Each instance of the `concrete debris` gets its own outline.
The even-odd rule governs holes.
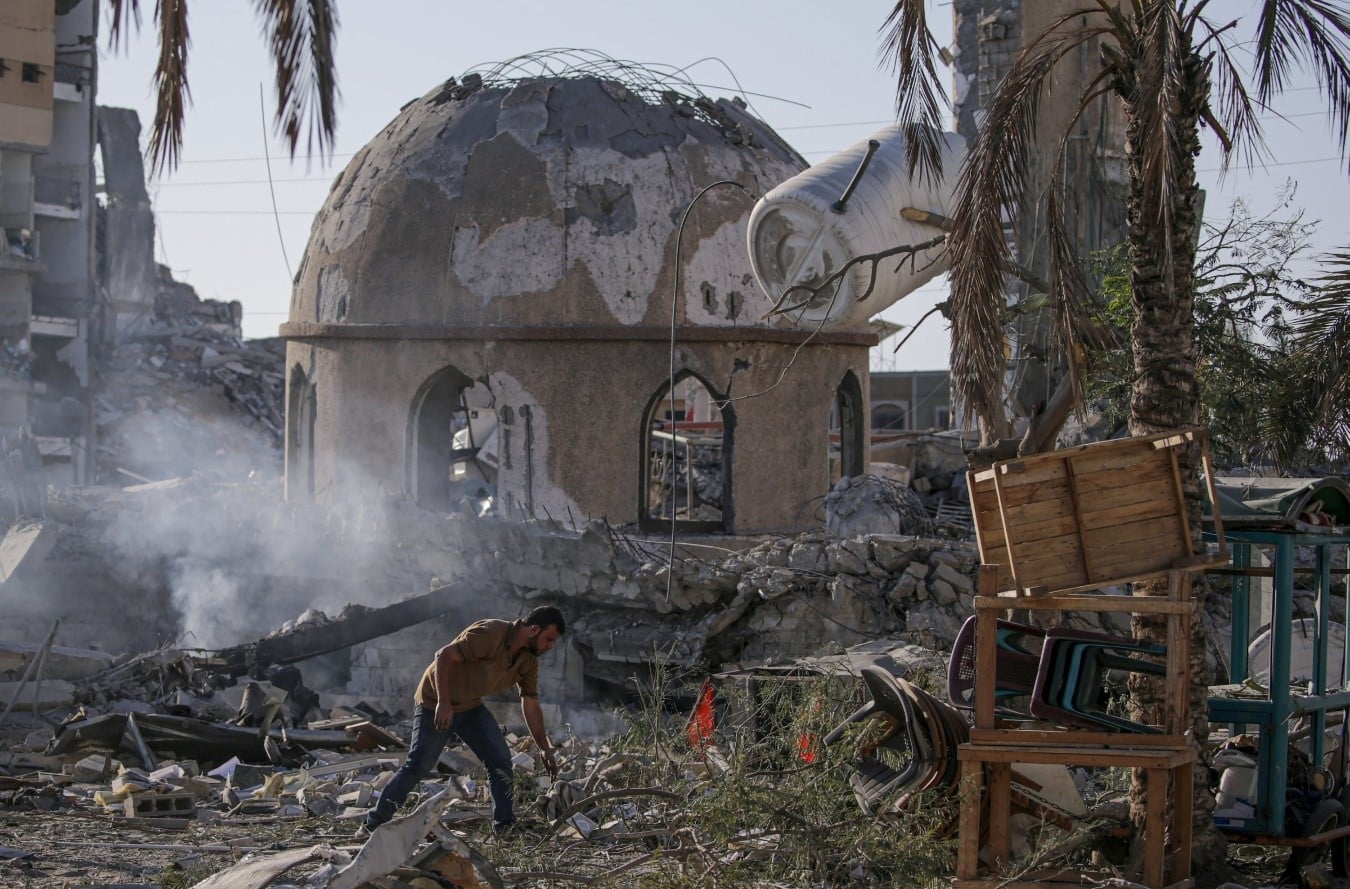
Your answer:
[[[26,429],[22,428],[0,435],[0,519],[11,522],[27,519],[40,519],[46,514],[47,488],[42,456],[36,440]]]
[[[241,336],[239,304],[199,299],[189,286],[175,281],[162,266],[154,312],[126,333],[106,361],[105,381],[94,403],[99,439],[97,478],[104,483],[138,479],[155,480],[210,471],[228,478],[242,478],[255,471],[274,477],[280,473],[280,447],[284,425],[284,343],[275,339],[244,340]]]
[[[878,641],[840,655],[806,660],[791,669],[742,671],[756,681],[743,687],[724,676],[727,709],[701,740],[634,743],[635,734],[609,742],[554,736],[562,770],[554,780],[538,764],[533,739],[507,734],[520,790],[530,802],[521,806],[524,848],[489,829],[490,805],[484,773],[476,760],[460,755],[452,768],[423,781],[413,810],[354,843],[347,840],[402,759],[404,751],[340,752],[311,744],[299,764],[283,766],[235,757],[208,772],[199,758],[178,758],[152,770],[136,767],[122,751],[48,758],[40,770],[16,766],[12,756],[0,763],[23,778],[0,778],[0,808],[21,811],[27,819],[62,817],[83,829],[152,830],[151,842],[104,842],[81,850],[84,859],[162,850],[215,871],[194,884],[199,889],[234,889],[274,885],[356,889],[363,886],[464,887],[544,886],[567,882],[592,882],[629,872],[653,874],[657,861],[678,864],[694,855],[701,868],[742,866],[791,852],[792,832],[756,826],[729,830],[703,822],[739,815],[709,813],[709,797],[740,781],[762,785],[810,767],[820,753],[815,734],[775,739],[796,723],[785,723],[781,705],[803,691],[823,709],[815,718],[825,727],[856,706],[858,664],[887,664],[896,675],[931,676],[940,668],[942,656],[904,643]],[[38,841],[50,835],[25,832],[25,850],[15,850],[36,873],[55,873],[60,846]],[[786,762],[758,762],[750,776],[739,751],[748,744],[761,755],[784,741],[793,752]],[[286,829],[291,845],[298,831],[309,843],[282,851],[259,847],[262,831]],[[752,690],[757,722],[733,717],[730,699]],[[834,769],[800,778],[805,789],[835,780]],[[836,677],[836,687],[812,686],[807,674]],[[865,756],[876,740],[860,734],[854,756]],[[181,831],[185,843],[164,843],[163,833]]]
[[[0,584],[5,583],[20,570],[39,571],[41,562],[48,556],[55,544],[56,531],[50,524],[39,520],[28,519],[15,522],[0,540]]]
[[[823,531],[734,542],[728,549],[680,545],[672,558],[666,542],[633,537],[598,520],[573,529],[550,521],[520,522],[432,513],[405,501],[380,502],[359,515],[339,514],[317,504],[277,503],[273,487],[212,482],[199,477],[128,490],[89,488],[64,491],[47,507],[56,542],[43,571],[14,577],[16,608],[6,616],[7,635],[37,636],[63,614],[61,643],[142,652],[104,675],[86,676],[77,689],[77,703],[104,713],[118,700],[145,700],[166,713],[214,722],[236,719],[239,701],[226,702],[206,677],[223,675],[225,688],[244,676],[286,688],[282,710],[295,726],[318,719],[316,693],[330,706],[366,703],[372,715],[408,713],[407,690],[448,630],[481,617],[487,600],[500,612],[522,611],[535,604],[557,604],[569,615],[569,632],[544,680],[543,698],[582,731],[604,733],[614,728],[613,708],[629,701],[632,676],[664,657],[673,666],[745,664],[813,655],[828,645],[848,646],[890,636],[945,651],[969,611],[977,558],[973,545],[948,537],[889,532],[840,536]],[[302,665],[310,692],[297,696],[293,683],[265,673],[292,664]],[[144,648],[186,632],[212,652]],[[99,595],[76,610],[59,604],[70,589],[98,589]],[[1121,630],[1109,617],[1082,629]]]
[[[932,534],[932,522],[915,490],[891,479],[873,475],[842,478],[826,497],[826,527],[838,537],[847,537],[869,533],[912,534]],[[922,477],[911,484],[923,481]]]
[[[50,680],[39,683],[29,683],[0,681],[0,701],[13,702],[18,708],[31,710],[35,707],[45,710],[68,706],[73,704],[76,690],[72,683],[62,680]]]
[[[236,755],[208,772],[202,767],[219,756],[219,732],[252,734],[238,727],[167,717],[141,716],[140,725],[148,744],[167,750],[169,727],[177,728],[172,742],[191,743],[196,756],[166,762],[153,770],[134,767],[135,752],[107,741],[112,717],[70,721],[61,728],[41,763],[46,769],[33,771],[15,754],[0,755],[0,809],[104,816],[122,825],[145,824],[160,830],[186,830],[195,825],[321,820],[348,834],[402,760],[405,752],[343,753],[341,748],[353,738],[348,732],[293,728],[281,734],[286,748],[299,753],[299,758],[281,767],[260,759],[256,752],[245,761]],[[476,761],[456,753],[456,764],[470,766],[465,775],[423,782],[423,801],[413,813],[379,828],[353,856],[350,846],[322,845],[280,853],[252,855],[194,885],[219,888],[267,885],[306,862],[321,861],[319,869],[305,877],[305,886],[353,889],[398,871],[402,878],[414,880],[418,871],[431,881],[425,885],[504,886],[491,864],[461,838],[439,825],[443,815],[452,823],[468,818],[485,824],[490,812],[486,775]],[[523,775],[534,771],[533,740],[508,736]],[[34,858],[32,851],[11,849],[7,861]],[[92,747],[106,748],[104,753],[85,755]]]

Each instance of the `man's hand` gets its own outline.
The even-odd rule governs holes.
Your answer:
[[[444,700],[439,700],[436,706],[435,713],[435,727],[438,731],[443,732],[447,731],[453,726],[454,712],[450,703]]]
[[[544,727],[541,704],[538,697],[521,697],[521,710],[528,729],[540,752],[544,764],[551,776],[556,778],[558,768],[555,756],[555,750],[549,739]]]

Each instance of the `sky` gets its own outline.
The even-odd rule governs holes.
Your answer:
[[[588,49],[633,62],[680,67],[711,97],[745,94],[753,110],[814,164],[894,121],[894,79],[877,61],[881,27],[892,4],[886,0],[837,0],[825,4],[800,0],[690,0],[662,5],[626,0],[591,0],[464,3],[453,0],[338,0],[337,70],[341,96],[336,143],[332,157],[291,157],[273,130],[272,70],[250,1],[214,0],[191,5],[188,67],[193,104],[187,116],[182,161],[176,170],[149,183],[158,223],[157,258],[204,297],[242,302],[246,337],[274,336],[288,313],[293,272],[303,255],[312,221],[334,178],[354,153],[399,113],[399,108],[454,75],[550,47]],[[1220,182],[1217,153],[1209,142],[1198,163],[1208,219],[1223,219],[1234,200],[1245,200],[1257,214],[1273,209],[1292,180],[1295,205],[1320,224],[1313,247],[1322,253],[1350,241],[1343,233],[1350,213],[1350,182],[1312,80],[1304,77],[1263,119],[1271,152],[1264,169],[1233,168]],[[120,51],[110,51],[104,34],[97,102],[139,111],[144,131],[154,116],[152,77],[155,55],[149,3],[144,3],[143,30]],[[949,340],[943,319],[934,314],[897,353],[895,337],[873,350],[872,369],[921,370],[948,367]],[[943,278],[902,299],[881,317],[911,326],[947,295]],[[951,41],[951,3],[929,2],[931,23],[940,45]],[[1254,9],[1256,4],[1226,0],[1210,8]]]

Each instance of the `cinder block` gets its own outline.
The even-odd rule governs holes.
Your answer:
[[[170,793],[166,794],[148,793],[136,793],[124,799],[124,814],[128,817],[146,818],[169,817],[194,817],[196,812],[196,803],[192,793]]]

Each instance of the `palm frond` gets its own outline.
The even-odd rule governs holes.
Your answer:
[[[1061,189],[1053,185],[1048,191],[1046,228],[1049,251],[1049,290],[1054,309],[1054,338],[1057,349],[1068,357],[1068,373],[1074,404],[1081,405],[1084,400],[1084,363],[1077,358],[1078,347],[1091,345],[1099,348],[1109,346],[1110,334],[1093,322],[1093,295],[1076,248]],[[1084,93],[1066,125],[1051,170],[1065,170],[1069,143],[1078,122],[1087,110],[1110,95],[1115,71],[1104,69],[1084,86]]]
[[[1219,26],[1214,25],[1198,14],[1198,9],[1193,21],[1197,29],[1204,29],[1206,36],[1196,48],[1198,52],[1212,45],[1211,68],[1214,91],[1207,110],[1207,121],[1219,136],[1222,150],[1220,160],[1221,176],[1226,172],[1235,156],[1242,165],[1249,165],[1268,156],[1258,114],[1266,108],[1253,100],[1245,86],[1245,77],[1232,58],[1229,46],[1222,38],[1222,34],[1234,27],[1235,23]]]
[[[1158,137],[1141,140],[1140,179],[1140,215],[1146,224],[1157,224],[1162,235],[1162,256],[1171,256],[1174,251],[1175,236],[1171,211],[1178,186],[1182,155],[1189,156],[1190,145],[1184,144],[1188,129],[1180,114],[1186,89],[1189,48],[1178,9],[1173,3],[1155,2],[1145,7],[1141,16],[1135,18],[1137,63],[1134,70],[1138,78],[1132,97],[1132,113],[1139,130]],[[1162,269],[1169,291],[1175,288],[1173,262],[1163,262]]]
[[[1060,59],[1092,39],[1112,31],[1109,24],[1081,27],[1082,9],[1059,18],[1022,50],[987,107],[987,116],[958,181],[950,248],[951,262],[952,382],[966,410],[992,428],[1002,424],[1001,398],[1005,362],[1002,325],[1003,279],[1012,259],[1004,232],[1005,214],[1027,195],[1029,180],[1029,146],[1034,143],[1039,99]],[[1087,12],[1100,22],[1095,11]]]
[[[898,0],[881,29],[886,33],[878,54],[882,64],[888,64],[897,77],[896,100],[897,121],[906,133],[909,177],[913,178],[917,172],[922,181],[935,182],[941,177],[944,122],[942,112],[947,98],[938,79],[934,60],[940,49],[926,23],[925,0]]]
[[[1316,291],[1312,296],[1300,301],[1296,307],[1299,316],[1291,325],[1293,334],[1297,337],[1324,342],[1329,341],[1337,331],[1350,323],[1350,251],[1333,253],[1320,259],[1324,272],[1314,280]]]
[[[1295,67],[1310,69],[1328,100],[1333,123],[1337,131],[1340,153],[1344,157],[1350,144],[1350,11],[1341,0],[1264,0],[1258,25],[1256,46],[1254,51],[1258,98],[1264,105],[1285,89]]]
[[[152,172],[157,173],[176,167],[181,151],[183,127],[191,97],[187,76],[187,62],[190,43],[186,0],[157,0],[155,11],[159,52],[154,78],[156,93],[156,112],[149,137],[148,152]],[[136,0],[130,0],[134,12]]]
[[[108,0],[111,18],[109,34],[109,46],[115,49],[120,49],[128,37],[130,31],[139,29],[140,21],[139,0]]]
[[[334,51],[338,20],[334,0],[253,0],[275,65],[277,108],[275,122],[294,156],[304,128],[307,153],[331,151],[336,130],[336,105],[338,97]]]

